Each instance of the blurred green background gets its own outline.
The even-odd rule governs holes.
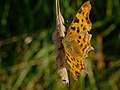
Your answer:
[[[55,0],[0,0],[0,90],[120,90],[120,0],[91,0],[92,9],[90,14],[90,18],[93,25],[92,30],[89,32],[92,34],[92,38],[91,43],[94,48],[94,51],[91,51],[88,58],[86,59],[88,70],[88,75],[84,75],[79,78],[77,82],[74,81],[71,76],[68,69],[70,80],[70,86],[67,88],[63,85],[59,77],[57,72],[57,68],[55,60],[55,56],[54,45],[52,41],[52,34],[56,27],[55,20]],[[61,12],[65,20],[65,26],[68,28],[75,15],[83,2],[87,0],[60,0]],[[66,22],[68,19],[68,23]]]

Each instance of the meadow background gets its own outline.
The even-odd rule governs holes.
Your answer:
[[[70,84],[68,88],[63,85],[59,77],[57,72],[57,68],[55,60],[55,56],[54,45],[52,41],[52,34],[55,29],[56,24],[55,19],[55,0],[0,0],[0,90],[120,90],[120,0],[91,0],[92,9],[90,14],[90,18],[93,26],[90,32],[92,34],[92,38],[91,43],[94,48],[94,51],[89,52],[89,56],[86,60],[88,69],[88,75],[84,75],[79,78],[77,82],[73,80],[68,69],[67,68],[70,79]],[[60,0],[61,12],[65,20],[65,24],[66,28],[68,28],[72,20],[83,2],[87,0]]]

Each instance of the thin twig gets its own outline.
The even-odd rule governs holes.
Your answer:
[[[65,26],[62,24],[64,24],[64,20],[60,12],[59,0],[56,0],[56,28],[54,32],[53,33],[52,38],[55,45],[56,53],[56,61],[58,68],[58,73],[62,80],[65,85],[69,85],[69,81],[67,71],[65,65],[64,67],[65,54],[63,48],[62,41],[61,43],[62,40],[65,36],[64,32],[66,31]]]

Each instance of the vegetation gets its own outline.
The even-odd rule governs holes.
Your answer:
[[[77,82],[74,81],[71,76],[68,69],[70,80],[70,84],[68,88],[63,85],[59,77],[57,72],[57,68],[55,60],[55,56],[54,45],[52,41],[52,34],[55,29],[55,0],[1,0],[0,3],[0,61],[0,90],[119,90],[120,88],[120,9],[120,0],[91,0],[92,8],[90,15],[90,18],[93,25],[91,32],[92,36],[92,46],[94,47],[94,51],[91,51],[86,61],[88,69],[88,75],[84,75],[79,78]],[[66,21],[65,26],[68,28],[77,11],[83,2],[86,2],[83,0],[60,0],[61,8],[61,12],[65,19],[65,21],[69,20],[68,23]]]

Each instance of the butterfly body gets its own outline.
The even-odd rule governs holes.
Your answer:
[[[88,1],[84,3],[79,10],[72,22],[67,32],[66,36],[62,41],[62,42],[64,49],[68,65],[69,65],[70,71],[72,75],[75,80],[77,79],[77,76],[80,76],[82,72],[83,69],[86,73],[87,71],[84,60],[87,56],[88,52],[93,49],[90,43],[91,37],[92,35],[87,32],[90,31],[92,25],[89,19],[89,14],[91,7],[90,3],[88,2],[90,1]]]

